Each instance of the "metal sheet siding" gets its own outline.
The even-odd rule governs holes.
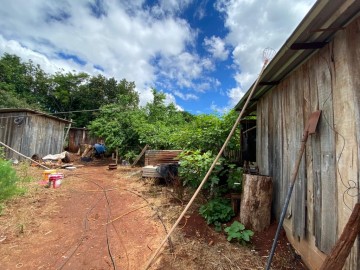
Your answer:
[[[174,163],[178,162],[179,159],[176,157],[183,151],[181,150],[147,150],[145,153],[145,166],[151,165],[155,165],[167,163]]]

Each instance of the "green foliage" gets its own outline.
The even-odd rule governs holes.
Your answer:
[[[242,168],[237,166],[234,164],[229,164],[228,167],[228,176],[227,180],[228,188],[233,191],[240,192],[242,188],[243,169]]]
[[[221,231],[221,223],[229,221],[234,215],[234,213],[229,200],[222,198],[216,198],[201,206],[199,211],[201,215],[205,218],[208,224],[214,224],[217,231]]]
[[[0,161],[0,202],[5,200],[19,193],[21,190],[18,188],[17,183],[19,180],[14,169],[12,168],[11,163],[3,158],[3,152],[1,148]]]
[[[133,162],[138,155],[139,154],[134,151],[132,150],[128,152],[124,155],[125,160],[129,162],[129,163],[133,163]]]
[[[186,121],[183,125],[179,125],[177,129],[172,133],[169,139],[176,148],[193,150],[200,149],[203,151],[207,151],[218,152],[225,141],[238,115],[235,111],[231,110],[229,113],[222,116],[214,115],[197,115],[192,117],[190,121]],[[228,145],[228,150],[240,148],[240,134],[237,129]]]
[[[224,229],[228,236],[227,239],[228,241],[232,241],[234,239],[244,245],[249,242],[250,242],[251,238],[254,234],[254,232],[250,230],[246,230],[244,225],[237,221],[234,221],[231,226]]]
[[[179,175],[183,180],[183,185],[188,185],[194,188],[198,187],[202,179],[203,179],[215,158],[210,151],[203,153],[199,150],[194,151],[184,151],[179,155],[180,159]],[[210,176],[207,182],[204,186],[204,188],[212,188],[219,183],[219,178],[218,173],[224,168],[221,164],[223,159],[221,158],[218,165],[215,166],[213,172]]]

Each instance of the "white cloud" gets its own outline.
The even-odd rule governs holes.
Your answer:
[[[154,57],[165,58],[181,58],[179,70],[186,71],[185,63],[190,63],[192,58],[198,57],[185,52],[187,44],[192,44],[195,36],[194,32],[185,20],[175,17],[156,18],[148,11],[141,8],[145,1],[122,1],[118,3],[114,1],[109,1],[101,7],[96,7],[93,11],[86,1],[60,1],[30,0],[22,3],[21,9],[17,1],[5,1],[0,11],[0,55],[6,52],[19,55],[26,61],[31,58],[36,64],[40,64],[47,72],[53,72],[59,69],[83,71],[93,74],[100,72],[93,67],[100,66],[104,69],[104,75],[114,77],[119,80],[125,78],[130,81],[135,81],[140,95],[140,99],[148,100],[148,88],[156,82],[156,68],[151,62]],[[179,4],[175,1],[164,1],[160,4],[169,11],[183,8],[189,1]],[[191,80],[201,75],[201,63],[199,67],[193,65],[192,75],[186,79]],[[75,56],[87,63],[82,65],[73,59],[64,59],[59,53]],[[179,78],[173,74],[175,82],[179,79],[182,84],[185,80],[183,75]],[[173,62],[170,67],[175,68]],[[201,59],[195,60],[200,63]]]
[[[233,47],[232,55],[233,61],[239,69],[235,76],[238,85],[242,90],[247,90],[255,80],[261,69],[262,63],[262,54],[264,49],[269,47],[278,50],[302,19],[315,1],[316,0],[305,0],[291,1],[285,0],[271,1],[249,0],[218,0],[214,6],[225,15],[225,26],[229,31],[225,39],[227,44]]]
[[[174,95],[184,100],[195,100],[199,99],[199,97],[195,95],[190,93],[184,94],[181,92],[176,90],[176,91],[173,92]]]
[[[228,98],[229,96],[229,107],[232,108],[237,104],[244,95],[246,93],[239,87],[234,87],[236,88],[231,88],[227,93]]]
[[[212,70],[214,67],[212,63],[209,59],[205,58],[200,58],[198,55],[187,52],[184,52],[177,55],[170,57],[164,57],[160,59],[159,64],[159,76],[162,76],[170,80],[174,80],[177,86],[181,88],[197,89],[199,84],[194,82],[194,81],[201,78],[205,70]]]
[[[226,60],[228,57],[229,51],[226,49],[225,44],[225,43],[221,38],[213,36],[210,38],[205,37],[204,42],[205,48],[211,53],[214,58],[222,60]]]
[[[172,103],[173,103],[178,111],[184,111],[184,109],[180,106],[177,104],[176,105],[176,100],[174,96],[174,95],[167,93],[165,93],[166,99],[165,97],[165,101],[164,101],[166,105],[168,105]]]

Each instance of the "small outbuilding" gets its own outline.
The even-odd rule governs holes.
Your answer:
[[[67,150],[70,152],[76,153],[79,149],[81,144],[86,144],[93,145],[98,142],[103,140],[98,138],[90,136],[90,133],[88,129],[84,128],[75,128],[71,127],[69,133],[68,142],[68,146]]]
[[[50,154],[57,154],[63,152],[65,129],[71,122],[54,116],[28,109],[18,109],[6,108],[4,109],[0,109],[0,141],[21,153],[29,157],[35,154],[42,156]],[[8,149],[5,149],[6,158],[11,158],[22,159],[19,155]]]
[[[350,0],[318,0],[300,24],[264,70],[247,109],[247,116],[256,112],[256,137],[254,148],[256,152],[256,161],[260,174],[271,176],[274,184],[272,209],[273,217],[278,220],[283,206],[306,122],[311,113],[318,110],[322,112],[317,132],[309,138],[302,160],[291,201],[285,218],[284,227],[289,240],[310,269],[318,269],[335,244],[343,230],[356,203],[360,201],[359,191],[360,149],[360,1]],[[358,236],[343,269],[353,270],[360,269],[360,241]],[[237,110],[242,110],[250,91],[249,90],[236,106]]]

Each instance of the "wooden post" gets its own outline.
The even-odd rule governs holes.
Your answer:
[[[143,148],[141,152],[137,157],[131,166],[132,167],[134,167],[143,155],[149,146],[149,145],[146,144],[144,148]]]
[[[240,213],[240,222],[244,224],[245,227],[257,232],[264,231],[270,224],[271,212],[272,190],[273,189],[271,177],[267,176],[244,174],[243,177],[243,192],[241,200]]]
[[[360,232],[360,203],[357,203],[354,208],[352,213],[340,237],[333,248],[330,253],[326,258],[321,267],[320,270],[329,270],[327,269],[336,270],[340,270],[342,269],[349,254],[356,238]]]

